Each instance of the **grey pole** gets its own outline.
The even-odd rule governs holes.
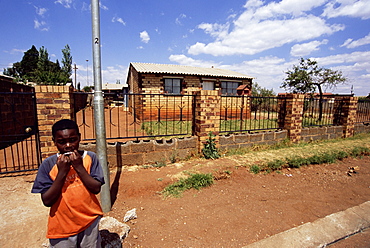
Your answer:
[[[100,195],[101,199],[102,208],[103,212],[109,212],[111,209],[110,186],[110,180],[107,159],[106,134],[105,124],[104,107],[104,100],[102,90],[101,67],[101,63],[100,36],[100,27],[99,0],[91,0],[92,22],[92,35],[93,57],[94,88],[94,98],[93,102],[94,108],[96,140],[97,154],[99,160],[102,166],[104,175],[105,183],[102,187]]]

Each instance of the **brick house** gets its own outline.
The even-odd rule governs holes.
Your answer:
[[[166,64],[136,63],[130,63],[127,82],[132,93],[150,93],[173,94],[191,94],[201,89],[206,90],[221,90],[221,95],[236,95],[238,86],[245,85],[249,90],[249,94],[251,93],[252,81],[253,77],[240,73],[229,70],[210,67],[212,68],[206,68]]]
[[[131,93],[138,94],[159,94],[154,97],[151,95],[149,100],[148,95],[137,97],[130,99],[129,104],[130,109],[135,111],[135,113],[143,119],[159,115],[154,113],[157,108],[172,113],[174,117],[183,116],[187,116],[191,114],[191,106],[188,106],[189,98],[201,90],[219,90],[221,94],[229,96],[238,95],[251,95],[252,83],[253,77],[240,73],[229,70],[216,68],[206,68],[166,64],[136,63],[130,63],[127,81]],[[172,106],[168,106],[163,107],[163,103],[167,101],[170,97]],[[240,92],[240,86],[244,89]],[[235,102],[235,106],[240,103]],[[177,100],[173,101],[174,97]]]

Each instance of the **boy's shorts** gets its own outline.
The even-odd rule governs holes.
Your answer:
[[[83,247],[94,248],[92,247],[101,248],[101,239],[99,231],[99,222],[101,218],[100,215],[88,228],[80,233],[73,236],[71,236],[67,238],[53,239],[49,239],[50,243],[50,248],[74,248],[78,247],[85,248]]]

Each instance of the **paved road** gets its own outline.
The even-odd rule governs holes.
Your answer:
[[[370,248],[370,228],[368,228],[358,233],[347,238],[341,240],[337,242],[327,246],[329,248]]]

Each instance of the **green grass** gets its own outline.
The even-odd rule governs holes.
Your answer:
[[[190,174],[190,177],[184,179],[180,179],[180,180],[166,187],[162,192],[162,194],[166,197],[181,197],[183,192],[190,189],[194,189],[199,190],[204,187],[207,187],[213,184],[213,177],[211,173],[207,174],[204,174],[199,173],[195,174]]]
[[[366,147],[358,147],[358,146],[348,150],[350,151],[336,150],[329,151],[319,154],[315,154],[311,156],[307,157],[294,156],[283,159],[285,160],[278,159],[265,163],[260,166],[258,165],[254,165],[250,166],[250,172],[257,174],[261,172],[265,172],[270,173],[270,172],[280,170],[284,168],[299,168],[303,166],[307,166],[312,164],[316,164],[333,163],[339,160],[349,157],[353,157],[370,156],[370,149]]]
[[[333,125],[333,118],[328,118],[330,117],[323,116],[321,121],[318,120],[318,118],[307,117],[303,117],[302,122],[302,127],[317,126],[329,126]]]
[[[226,131],[232,132],[242,130],[262,130],[273,129],[277,129],[278,127],[277,119],[273,119],[266,119],[256,120],[252,119],[240,120],[221,120],[220,123],[220,131],[223,132],[228,132]]]
[[[192,128],[192,122],[190,121],[160,121],[162,122],[154,121],[151,121],[147,122],[143,122],[141,128],[145,131],[146,135],[151,136],[169,135],[186,134],[190,134],[191,136]]]

